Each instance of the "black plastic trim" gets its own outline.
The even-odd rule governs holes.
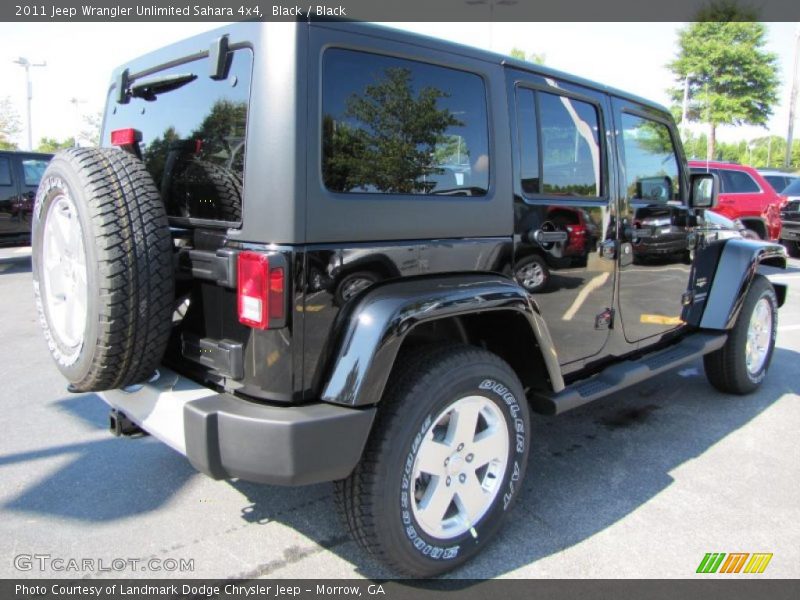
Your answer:
[[[338,314],[329,351],[329,363],[322,378],[320,399],[326,402],[354,406],[365,406],[378,404],[404,338],[417,324],[443,318],[502,310],[518,312],[525,317],[539,345],[552,388],[556,391],[563,389],[564,385],[556,350],[542,316],[524,289],[509,279],[490,273],[465,274],[410,278],[376,285]],[[531,347],[530,360],[539,360],[539,352]]]
[[[532,407],[538,412],[550,415],[557,415],[618,391],[630,387],[668,370],[721,348],[727,339],[727,333],[696,333],[686,337],[676,344],[635,358],[614,363],[593,377],[573,383],[559,393],[550,393],[534,392],[532,399]]]
[[[230,340],[218,340],[191,335],[184,332],[182,336],[182,356],[187,359],[198,363],[211,369],[220,375],[239,380],[244,377],[243,343]]]
[[[726,330],[732,328],[734,324],[759,265],[764,262],[785,268],[787,257],[785,248],[779,244],[745,239],[732,239],[725,242],[708,296],[700,325],[704,329]]]
[[[238,478],[255,482],[280,485],[304,485],[346,478],[360,459],[375,416],[375,409],[355,409],[319,403],[295,407],[279,407],[249,402],[227,394],[218,395],[189,402],[184,406],[184,424],[187,458],[196,469],[216,479]]]

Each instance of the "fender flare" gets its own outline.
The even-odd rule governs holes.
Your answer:
[[[334,324],[334,334],[325,367],[322,371],[320,399],[325,402],[351,406],[370,406],[379,402],[403,340],[416,325],[438,319],[491,311],[513,311],[525,317],[539,345],[554,391],[560,391],[564,386],[555,348],[543,318],[538,309],[523,288],[509,279],[497,274],[471,274],[419,277],[389,281],[371,288],[341,311]]]
[[[767,265],[785,268],[787,260],[785,248],[779,244],[745,239],[733,239],[726,241],[720,256],[699,326],[706,329],[726,330],[731,329],[734,325],[751,284],[758,271],[759,265]],[[785,288],[776,290],[780,303],[785,299]],[[778,288],[781,284],[772,284]]]

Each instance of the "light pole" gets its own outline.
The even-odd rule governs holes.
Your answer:
[[[798,89],[798,62],[800,59],[800,26],[797,33],[793,70],[793,81],[790,95],[789,116],[789,121],[787,135],[787,143],[784,161],[784,167],[791,167],[791,161],[793,138],[793,134],[795,115],[795,111],[797,103]]]
[[[76,112],[76,128],[74,138],[74,146],[79,148],[79,142],[81,122],[81,113],[79,105],[87,102],[85,100],[74,97],[69,100],[70,103],[74,105]]]
[[[690,81],[690,74],[687,74],[684,80],[683,100],[682,107],[681,125],[683,132],[684,143],[688,138],[688,107],[689,103]]]
[[[26,104],[27,130],[27,142],[28,150],[33,150],[32,135],[32,118],[31,113],[32,85],[30,79],[30,67],[42,67],[46,66],[46,61],[39,63],[33,63],[24,57],[19,57],[18,59],[12,62],[21,66],[25,69],[26,83],[26,96],[27,100]]]

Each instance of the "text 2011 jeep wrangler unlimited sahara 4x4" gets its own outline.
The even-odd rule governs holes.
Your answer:
[[[363,547],[399,571],[419,575],[439,574],[471,558],[492,538],[522,487],[530,445],[529,411],[556,415],[702,356],[712,385],[738,395],[757,389],[769,367],[784,290],[758,273],[759,265],[785,266],[785,250],[776,244],[720,236],[704,223],[703,210],[714,205],[715,177],[690,174],[669,112],[645,100],[538,66],[447,43],[362,24],[309,22],[284,24],[242,23],[184,41],[125,65],[113,75],[104,118],[103,149],[73,149],[55,156],[41,184],[34,215],[34,282],[41,322],[52,355],[74,391],[102,391],[118,433],[141,427],[185,455],[197,469],[211,476],[290,485],[335,481],[337,503],[353,536]]]

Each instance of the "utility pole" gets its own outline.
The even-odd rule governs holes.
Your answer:
[[[465,4],[470,5],[489,5],[489,50],[493,50],[493,36],[494,14],[494,10],[495,6],[513,6],[518,4],[518,0],[465,0]]]
[[[688,116],[689,94],[690,82],[688,73],[684,80],[683,100],[682,107],[681,125],[684,144],[688,139]]]
[[[784,161],[784,167],[789,168],[791,165],[791,161],[795,115],[795,111],[797,103],[798,89],[798,61],[800,57],[800,26],[797,32],[793,71],[793,80],[790,97],[789,114],[789,122],[788,126],[786,151]]]
[[[74,147],[79,147],[79,140],[81,133],[81,113],[80,109],[79,104],[86,103],[86,100],[80,99],[74,97],[69,100],[70,103],[74,105],[76,112],[76,128],[74,138]]]
[[[25,69],[26,81],[26,96],[27,100],[26,105],[27,131],[27,150],[33,151],[32,132],[32,117],[31,112],[32,90],[32,85],[30,79],[30,67],[46,67],[46,61],[39,63],[33,63],[24,57],[19,57],[18,59],[12,62],[21,66]]]

